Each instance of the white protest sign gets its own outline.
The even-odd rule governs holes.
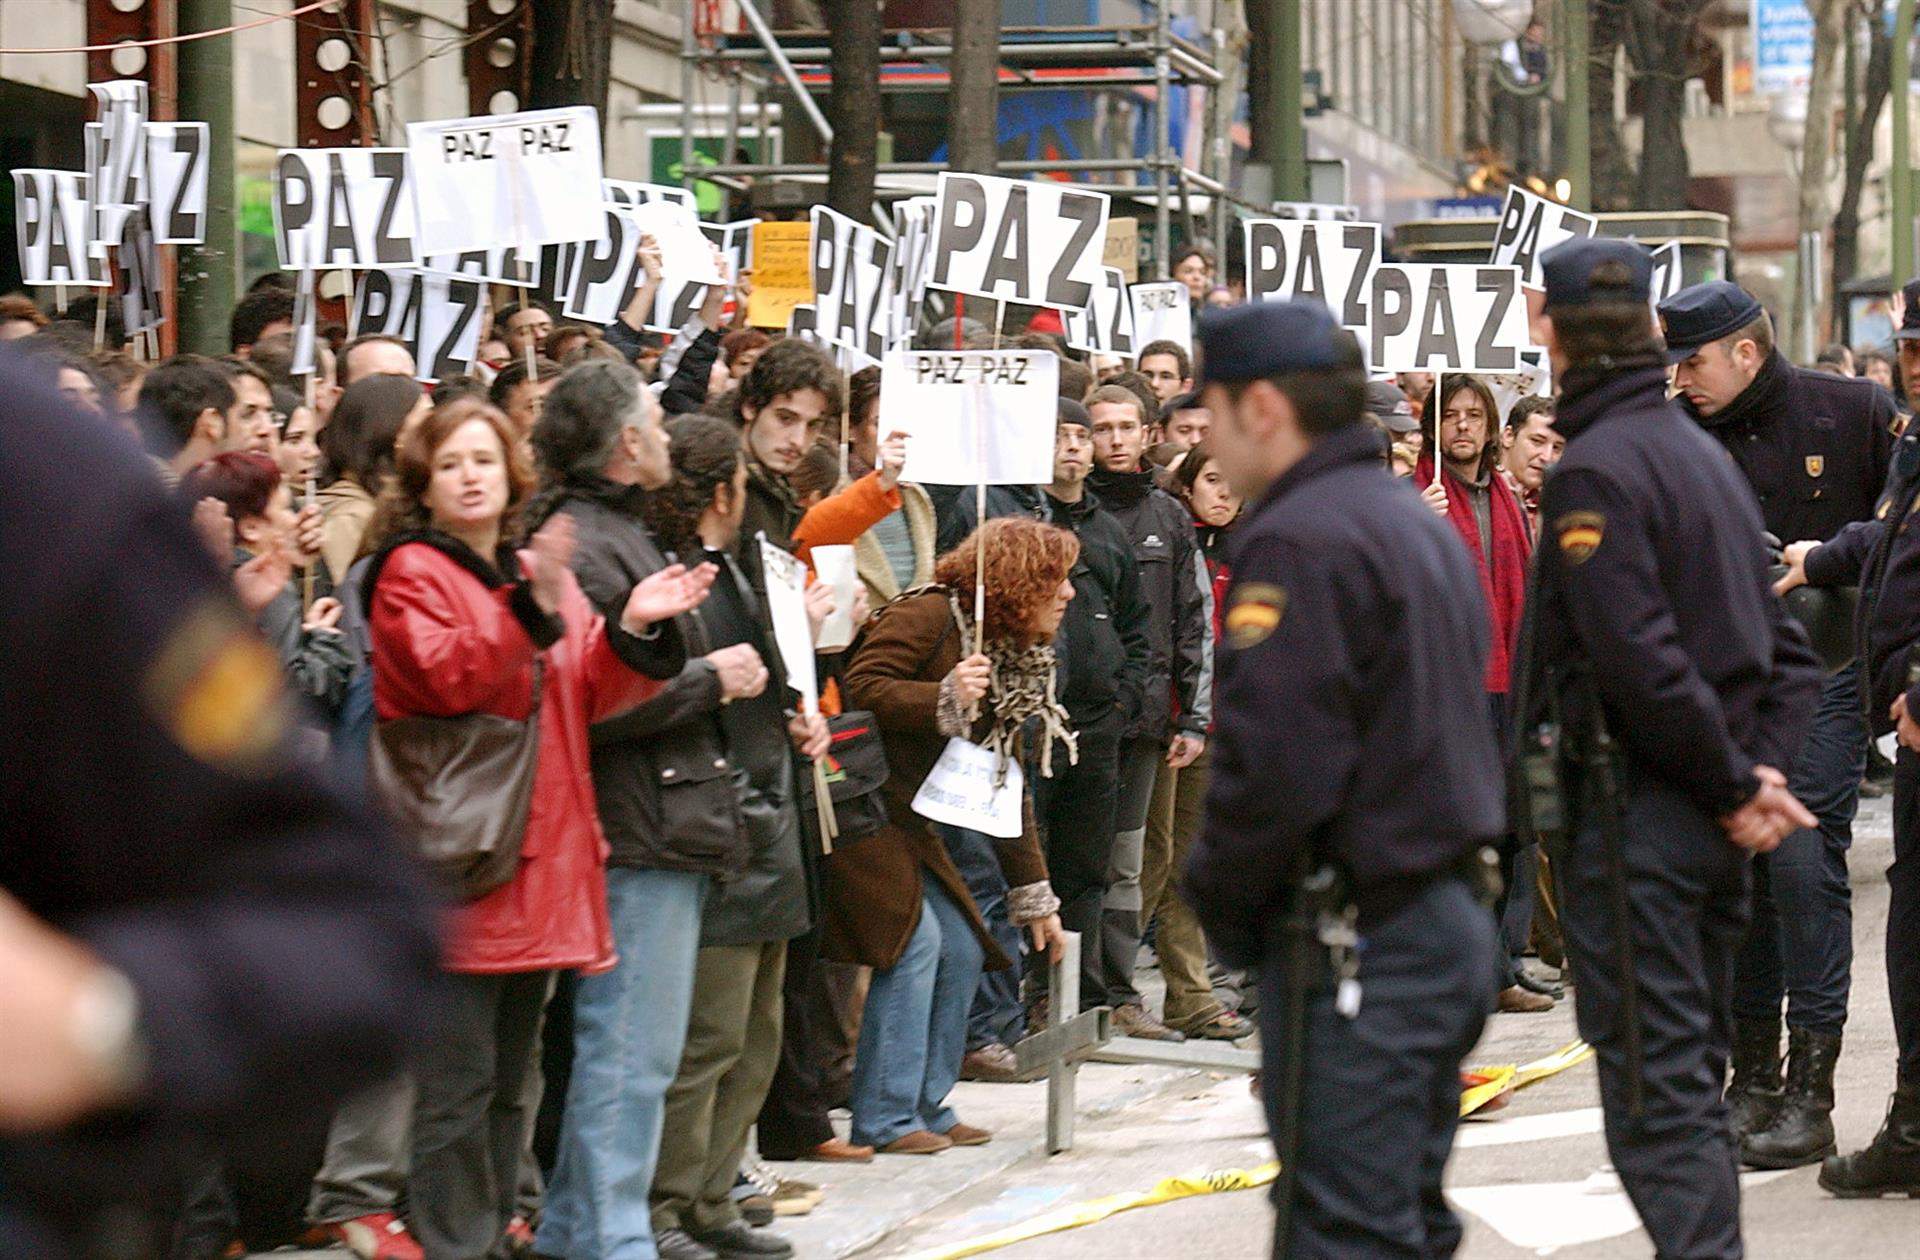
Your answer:
[[[407,124],[421,253],[454,254],[506,245],[526,248],[549,243],[595,239],[600,235],[602,162],[598,112],[587,105],[511,114]]]
[[[1538,289],[1544,286],[1539,260],[1544,252],[1568,240],[1593,236],[1597,221],[1594,217],[1527,191],[1517,185],[1509,185],[1489,262],[1493,265],[1520,267],[1525,286]]]
[[[89,248],[103,257],[109,245],[119,245],[128,216],[147,199],[143,191],[146,153],[144,127],[148,114],[148,84],[141,80],[117,80],[87,86],[98,107],[98,121],[85,126],[97,129],[97,140],[89,143],[87,172],[93,179],[94,201]]]
[[[657,331],[676,332],[688,321],[709,284],[721,281],[712,252],[689,209],[673,202],[650,202],[624,209],[605,205],[603,236],[560,251],[570,264],[564,292],[563,315],[600,324],[610,324],[631,300],[646,278],[638,255],[642,235],[652,235],[661,248],[662,277],[644,326]]]
[[[1023,776],[1018,764],[1010,759],[1003,763],[997,753],[956,737],[951,739],[910,803],[913,811],[933,821],[1001,838],[1016,838],[1022,833],[1023,819],[1022,800]]]
[[[310,270],[297,273],[294,292],[295,302],[292,319],[294,336],[292,361],[289,368],[290,374],[298,376],[316,373],[317,306],[316,273]]]
[[[120,266],[124,269],[126,283],[120,298],[124,328],[130,334],[157,328],[164,320],[156,244],[149,224],[146,206],[136,207],[124,218],[118,248]]]
[[[1091,306],[1084,310],[1067,310],[1062,312],[1064,338],[1069,347],[1093,353],[1110,354],[1129,359],[1133,358],[1137,342],[1134,333],[1134,311],[1123,272],[1117,268],[1103,268],[1103,281],[1094,291]]]
[[[1336,221],[1357,221],[1359,217],[1358,207],[1354,205],[1327,203],[1282,201],[1273,203],[1269,217],[1285,220]]]
[[[570,265],[564,289],[563,315],[601,325],[610,324],[630,301],[645,275],[638,254],[641,232],[633,218],[607,207],[604,212],[604,231],[599,239],[585,241],[572,250],[561,249]]]
[[[16,235],[23,284],[101,287],[109,284],[104,259],[88,254],[90,207],[88,178],[82,172],[24,168],[14,170]]]
[[[156,244],[200,244],[205,242],[209,177],[209,126],[202,122],[160,122],[145,125],[147,186]]]
[[[1370,316],[1369,282],[1381,256],[1381,226],[1373,223],[1329,223],[1306,220],[1249,220],[1245,226],[1248,301],[1317,300],[1327,306],[1339,323],[1364,341]]]
[[[730,274],[737,278],[753,270],[753,230],[759,220],[747,220],[723,224],[699,223],[700,230],[706,238],[720,250],[726,261]]]
[[[1190,291],[1182,281],[1166,281],[1131,285],[1129,291],[1129,303],[1132,313],[1134,345],[1141,349],[1156,341],[1170,340],[1192,355],[1192,316]]]
[[[485,287],[478,282],[455,280],[410,270],[367,272],[355,286],[354,327],[359,335],[379,333],[398,337],[407,344],[416,361],[415,380],[435,381],[469,372],[476,357],[481,331],[479,315],[485,300]]]
[[[799,304],[791,309],[786,330],[786,336],[794,337],[822,349],[831,349],[820,337],[817,328],[817,312],[813,306],[806,304]]]
[[[398,149],[281,149],[274,170],[272,204],[276,241],[282,270],[336,268],[368,269],[418,266],[420,246],[407,150]]]
[[[1052,482],[1058,391],[1059,357],[1051,352],[1027,350],[971,351],[891,351],[884,360],[879,413],[880,433],[905,432],[909,437],[902,480],[941,485],[1017,484],[1042,485]]]
[[[697,215],[697,202],[692,192],[677,186],[604,178],[601,183],[603,197],[610,204],[628,209],[653,202],[665,202],[683,207]]]
[[[1382,263],[1375,268],[1369,288],[1370,315],[1368,364],[1375,371],[1421,371],[1510,372],[1520,364],[1520,352],[1530,346],[1526,303],[1520,293],[1521,272],[1515,267],[1471,264]]]
[[[1678,241],[1671,241],[1652,252],[1653,268],[1650,290],[1650,300],[1655,306],[1678,293],[1685,284],[1683,272],[1681,246]]]
[[[770,543],[762,532],[757,538],[765,584],[767,605],[776,647],[790,688],[799,693],[803,712],[810,717],[818,712],[818,696],[812,628],[805,609],[806,567],[799,559]]]
[[[934,287],[996,299],[1067,309],[1085,309],[1102,277],[1109,198],[1104,194],[1080,191],[1045,181],[1028,181],[942,171],[939,179],[928,283]]]
[[[886,287],[892,275],[893,246],[875,230],[825,207],[814,207],[811,214],[810,268],[813,280],[819,334],[828,342],[880,358],[894,339],[892,307]]]
[[[931,267],[933,230],[938,202],[934,197],[913,197],[896,204],[894,255],[896,277],[891,294],[896,309],[895,326],[899,339],[910,340],[915,316],[924,299]]]
[[[532,287],[537,281],[538,251],[508,246],[470,251],[457,254],[433,255],[424,257],[419,270],[452,278],[476,280],[516,287]]]
[[[1542,354],[1542,360],[1536,363],[1523,361],[1512,373],[1483,373],[1483,378],[1493,393],[1499,414],[1496,418],[1496,423],[1502,423],[1512,408],[1521,398],[1530,396],[1551,397],[1552,392],[1549,368]]]
[[[854,635],[853,603],[859,582],[853,548],[849,545],[822,545],[811,548],[809,558],[818,580],[830,588],[834,597],[834,610],[822,624],[816,645],[819,652],[841,651],[851,643]]]

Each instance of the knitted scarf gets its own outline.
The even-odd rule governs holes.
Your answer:
[[[997,754],[998,776],[996,786],[1004,780],[1007,766],[1019,755],[1021,730],[1030,719],[1038,719],[1041,725],[1040,773],[1043,777],[1052,778],[1052,746],[1056,739],[1065,744],[1071,764],[1077,764],[1077,737],[1070,727],[1068,715],[1056,698],[1057,657],[1051,644],[1032,644],[1022,648],[989,639],[983,648],[991,664],[989,690],[986,698],[993,722],[983,745]],[[956,592],[946,591],[954,622],[966,642],[972,639],[972,622]]]

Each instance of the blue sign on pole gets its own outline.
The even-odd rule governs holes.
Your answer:
[[[1813,59],[1814,23],[1804,0],[1752,0],[1751,25],[1754,41],[1754,90],[1762,94],[1804,90],[1810,78]]]

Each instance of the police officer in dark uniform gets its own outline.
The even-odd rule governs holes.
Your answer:
[[[1459,1114],[1459,1067],[1492,1010],[1500,966],[1492,919],[1471,885],[1481,850],[1505,829],[1504,792],[1481,683],[1489,646],[1488,620],[1469,556],[1456,535],[1383,467],[1380,433],[1363,419],[1367,383],[1359,346],[1319,303],[1268,303],[1204,312],[1199,325],[1200,369],[1215,458],[1249,506],[1232,538],[1217,669],[1213,772],[1204,826],[1186,867],[1184,888],[1215,948],[1230,966],[1261,965],[1262,1088],[1280,1162],[1275,1257],[1451,1256],[1462,1233],[1440,1189]]]
[[[1877,1197],[1889,1193],[1920,1196],[1920,752],[1920,598],[1920,531],[1910,527],[1920,500],[1920,427],[1909,425],[1895,445],[1887,486],[1870,519],[1846,528],[1822,546],[1787,549],[1793,568],[1780,585],[1789,588],[1803,581],[1815,587],[1860,586],[1855,630],[1864,681],[1866,719],[1874,736],[1899,733],[1894,780],[1894,862],[1888,873],[1890,889],[1885,958],[1898,1055],[1896,1086],[1883,1127],[1864,1150],[1824,1160],[1819,1184],[1840,1197]],[[1908,283],[1907,323],[1899,333],[1903,362],[1916,357],[1909,347],[1920,346],[1920,281]]]
[[[0,726],[0,990],[0,1253],[12,1260],[149,1257],[164,1240],[170,1202],[205,1141],[245,1168],[271,1163],[321,1133],[328,1107],[349,1088],[394,1071],[417,1028],[434,965],[433,910],[418,876],[387,830],[289,761],[296,733],[277,658],[242,615],[229,582],[138,450],[116,429],[66,406],[14,353],[0,352]]]
[[[1827,678],[1812,727],[1789,773],[1789,789],[1819,818],[1819,826],[1790,835],[1776,852],[1755,858],[1752,924],[1735,960],[1733,1074],[1726,1098],[1744,1163],[1778,1169],[1814,1163],[1834,1152],[1833,1081],[1848,1005],[1853,942],[1847,857],[1867,744],[1856,665],[1848,661]],[[1730,452],[1757,497],[1766,529],[1779,540],[1825,542],[1851,522],[1869,519],[1886,478],[1895,412],[1891,396],[1873,382],[1795,367],[1775,348],[1771,321],[1757,300],[1731,282],[1715,281],[1686,288],[1659,306],[1680,405]],[[1784,1091],[1781,1072],[1781,1009],[1784,996],[1789,1046]]]
[[[1569,444],[1545,484],[1524,658],[1519,744],[1530,788],[1527,819],[1553,850],[1581,1035],[1596,1047],[1609,1154],[1660,1256],[1734,1259],[1742,1255],[1736,1158],[1721,1092],[1728,1047],[1733,956],[1746,924],[1750,852],[1766,851],[1813,817],[1787,792],[1781,768],[1792,764],[1816,703],[1821,674],[1804,636],[1769,588],[1769,557],[1752,492],[1714,442],[1666,399],[1665,359],[1648,310],[1651,256],[1632,242],[1581,239],[1544,255],[1545,315],[1540,328],[1561,391],[1555,424]]]

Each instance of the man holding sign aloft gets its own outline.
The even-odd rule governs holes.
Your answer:
[[[1219,465],[1249,506],[1232,542],[1218,661],[1213,773],[1204,827],[1186,866],[1184,889],[1217,951],[1230,966],[1261,966],[1262,1086],[1281,1169],[1273,1194],[1279,1216],[1274,1256],[1452,1255],[1462,1232],[1440,1189],[1459,1110],[1459,1067],[1494,1003],[1495,928],[1472,887],[1481,848],[1505,828],[1497,754],[1479,685],[1488,653],[1488,621],[1471,562],[1453,532],[1383,468],[1378,433],[1362,421],[1367,382],[1360,347],[1319,302],[1278,301],[1205,313],[1199,325],[1201,387]]]

